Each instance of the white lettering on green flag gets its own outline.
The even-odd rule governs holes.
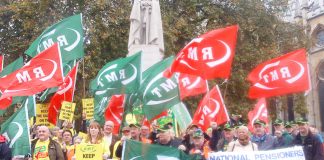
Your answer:
[[[84,35],[83,36],[82,18],[81,14],[77,14],[66,18],[55,24],[47,28],[30,46],[24,53],[32,57],[36,56],[37,54],[53,45],[54,43],[58,42],[61,49],[62,57],[62,61],[65,63],[78,58],[82,58],[84,55],[83,39]]]
[[[111,96],[117,94],[132,93],[136,92],[140,84],[141,78],[141,68],[140,70],[141,52],[129,57],[118,59],[114,61],[107,63],[99,72],[96,78],[90,82],[90,88],[91,92],[95,93],[96,96]]]
[[[173,60],[173,57],[170,57],[154,65],[148,69],[143,74],[145,78],[140,87],[138,91],[139,97],[143,104],[143,111],[145,115],[149,120],[151,119],[165,110],[180,102],[179,95],[178,87],[178,83],[176,77],[174,76],[169,79],[163,76],[163,72],[169,67]]]

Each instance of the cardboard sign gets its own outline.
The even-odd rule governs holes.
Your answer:
[[[103,146],[100,144],[79,144],[77,145],[76,146],[76,152],[75,150],[76,158],[78,160],[98,160],[102,159],[103,153]]]
[[[86,113],[86,119],[93,119],[94,109],[94,99],[92,98],[88,98],[86,99],[82,99],[83,113]]]
[[[48,121],[48,104],[36,104],[36,125],[44,125],[49,127],[51,126],[49,122]]]
[[[77,103],[66,102],[68,101],[63,101],[62,104],[61,108],[60,113],[59,119],[64,120],[68,120],[66,121],[72,122],[74,116],[74,112],[76,104]]]

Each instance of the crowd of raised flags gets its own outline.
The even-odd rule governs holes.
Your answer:
[[[0,92],[0,115],[6,113],[6,108],[21,104],[17,111],[1,126],[1,133],[6,137],[8,145],[12,151],[12,156],[18,157],[30,154],[33,159],[50,159],[48,154],[35,154],[35,147],[45,146],[45,152],[50,154],[51,148],[47,147],[53,144],[57,150],[68,150],[65,143],[74,146],[72,142],[79,143],[81,138],[87,144],[102,144],[102,157],[131,159],[134,148],[138,149],[135,155],[147,159],[152,156],[163,159],[167,155],[152,150],[165,150],[165,153],[174,153],[175,157],[182,157],[182,159],[197,158],[189,155],[198,155],[207,158],[208,153],[212,151],[226,151],[216,147],[221,139],[228,141],[226,130],[233,131],[232,139],[238,139],[237,144],[243,148],[248,144],[252,146],[253,150],[263,150],[258,143],[263,141],[267,132],[259,137],[250,137],[248,128],[255,133],[256,124],[260,128],[267,130],[268,120],[265,98],[310,90],[306,53],[305,49],[296,50],[260,64],[247,76],[251,84],[248,97],[255,99],[260,98],[254,110],[248,114],[249,122],[248,127],[242,125],[234,126],[231,121],[218,85],[208,87],[208,81],[217,78],[230,79],[232,61],[234,57],[239,26],[236,25],[210,31],[192,40],[179,52],[175,58],[171,56],[153,65],[145,71],[141,71],[141,52],[128,57],[120,58],[104,65],[97,75],[90,83],[90,90],[94,99],[94,114],[89,126],[84,120],[83,132],[86,136],[79,135],[69,128],[67,132],[50,134],[49,129],[43,125],[33,127],[38,130],[32,138],[37,138],[31,144],[29,119],[36,116],[36,109],[35,94],[39,95],[39,103],[49,99],[48,112],[48,121],[54,125],[59,124],[57,119],[63,101],[72,102],[77,78],[78,61],[84,57],[82,15],[78,14],[64,19],[48,28],[30,45],[25,54],[31,57],[24,65],[22,56],[4,68],[2,68],[4,58],[1,55]],[[197,108],[190,125],[189,123],[181,124],[183,131],[181,136],[176,136],[166,125],[158,126],[154,125],[156,120],[166,115],[169,110],[177,110],[185,97],[206,93]],[[134,124],[128,127],[124,122],[127,113],[134,113],[135,110],[141,110],[145,118],[141,127]],[[304,148],[306,159],[313,156],[323,157],[323,146],[317,148],[321,153],[308,153],[306,148]],[[111,136],[123,131],[118,145],[112,145]],[[174,147],[174,149],[139,143],[126,139],[139,140],[145,143],[152,143]],[[59,138],[65,133],[71,133],[70,137],[64,142]],[[63,156],[75,159],[75,155],[64,152]],[[57,141],[48,140],[50,136],[57,137]],[[302,143],[295,143],[301,145],[305,144],[302,137]],[[75,136],[78,142],[71,140]],[[92,154],[83,155],[89,158]],[[139,132],[144,128],[145,132]],[[285,132],[281,128],[279,132]],[[317,138],[313,139],[317,144]],[[103,138],[109,136],[108,140]],[[130,130],[130,134],[125,133]],[[238,129],[234,131],[233,127]],[[73,147],[69,149],[77,149]]]

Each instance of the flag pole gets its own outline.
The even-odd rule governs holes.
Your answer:
[[[228,79],[224,79],[226,80],[222,83],[226,83],[225,87],[224,96],[224,101],[226,101],[226,97],[228,85],[227,80],[228,82]]]
[[[85,97],[85,81],[84,72],[85,74],[84,68],[84,64],[85,66],[84,61],[84,57],[82,60],[82,65],[83,63],[82,68],[82,73],[83,87],[83,97]]]

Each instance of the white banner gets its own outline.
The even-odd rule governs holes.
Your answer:
[[[299,147],[292,147],[283,149],[271,150],[267,151],[241,152],[213,152],[209,153],[209,155],[208,160],[305,160],[305,159],[302,147],[298,146]]]

